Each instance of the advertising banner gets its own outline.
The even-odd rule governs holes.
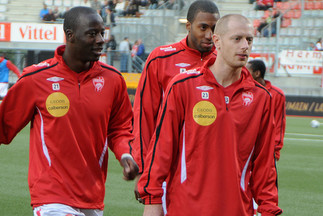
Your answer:
[[[35,23],[11,23],[11,41],[14,42],[22,42],[53,43],[64,43],[64,33],[62,24],[57,24]]]
[[[319,97],[301,96],[286,96],[286,113],[287,115],[300,116],[308,116],[319,117],[323,117],[323,97]]]
[[[9,23],[0,23],[0,42],[6,42],[10,41],[10,30],[11,24]]]
[[[308,75],[323,74],[323,52],[315,51],[288,50],[284,50],[279,54],[280,56],[277,74],[282,75]],[[274,73],[274,64],[276,60],[275,55],[272,53],[268,54],[264,53],[251,53],[249,59],[249,60],[254,59],[262,59],[265,63],[270,73]]]

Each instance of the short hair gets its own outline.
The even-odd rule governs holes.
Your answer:
[[[244,21],[251,24],[251,21],[249,19],[242,15],[238,14],[227,14],[219,19],[216,26],[214,32],[216,33],[214,34],[220,35],[224,34],[227,30],[228,28],[228,22],[233,19],[231,18],[237,19],[243,21]]]
[[[266,66],[264,62],[262,60],[258,59],[255,59],[250,61],[247,63],[251,66],[249,67],[254,71],[258,71],[259,69],[261,77],[261,78],[265,79],[264,78],[266,70]]]
[[[197,0],[191,4],[188,10],[187,16],[187,20],[191,23],[195,20],[196,14],[199,12],[203,12],[207,13],[216,14],[220,15],[217,5],[212,1],[208,0]]]
[[[63,25],[64,32],[66,32],[67,29],[75,30],[79,22],[79,18],[82,16],[90,14],[97,14],[97,11],[92,8],[88,7],[78,6],[80,7],[74,7],[66,12]]]

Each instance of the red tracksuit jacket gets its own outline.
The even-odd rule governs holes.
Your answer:
[[[49,203],[60,203],[79,208],[89,208],[104,209],[105,182],[107,173],[108,152],[107,146],[113,151],[119,161],[123,153],[132,153],[129,143],[133,138],[131,132],[133,114],[124,79],[116,69],[100,62],[94,62],[90,70],[78,74],[67,67],[62,57],[65,47],[61,46],[57,49],[53,58],[25,69],[21,78],[10,90],[0,106],[0,143],[8,144],[23,127],[31,120],[30,141],[30,151],[29,174],[28,179],[31,197],[31,203],[34,207]]]
[[[200,69],[176,76],[170,83],[166,92],[162,109],[158,116],[157,126],[148,151],[145,170],[139,181],[138,189],[145,204],[160,204],[163,193],[162,186],[163,181],[167,178],[167,191],[166,195],[167,215],[174,216],[194,216],[198,215],[209,216],[219,215],[238,216],[249,216],[253,215],[252,197],[259,205],[258,210],[263,216],[281,214],[281,209],[277,206],[278,196],[276,184],[276,172],[272,172],[274,168],[273,110],[271,108],[271,98],[269,92],[262,86],[254,81],[247,69],[243,69],[240,80],[231,85],[235,88],[228,95],[224,94],[225,88],[218,84],[212,73],[208,68],[215,60],[211,59]]]
[[[162,103],[164,93],[170,80],[176,75],[190,69],[202,66],[210,57],[214,56],[215,47],[211,52],[205,53],[202,56],[199,51],[192,49],[187,46],[187,37],[179,42],[169,45],[158,47],[152,51],[148,58],[136,91],[136,94],[134,104],[134,134],[136,138],[133,144],[136,154],[135,158],[140,169],[140,173],[142,172],[145,166],[144,160],[146,156],[149,143],[155,129],[158,112]]]
[[[272,85],[270,81],[266,80],[265,79],[266,87],[271,94],[272,96],[272,101],[274,109],[274,118],[276,123],[275,128],[275,157],[278,161],[280,158],[280,150],[282,149],[283,145],[285,131],[286,123],[286,110],[285,105],[286,107],[286,101],[284,93],[281,89],[277,87]]]

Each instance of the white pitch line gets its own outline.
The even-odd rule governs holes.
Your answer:
[[[323,144],[323,139],[319,140],[321,139],[307,139],[293,138],[286,138],[285,136],[284,140],[299,141],[309,141],[322,142]]]
[[[307,134],[293,133],[285,133],[285,135],[301,136],[316,137],[322,137],[323,139],[323,135],[311,134]]]

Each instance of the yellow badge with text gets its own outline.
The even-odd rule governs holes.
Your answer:
[[[61,117],[65,115],[69,110],[70,106],[70,104],[69,100],[66,95],[60,92],[56,92],[49,95],[46,101],[46,106],[47,110],[52,116],[57,117]]]
[[[207,101],[200,101],[194,106],[193,111],[193,118],[197,124],[201,125],[202,126],[208,126],[212,124],[215,120],[217,116],[217,111],[215,107],[211,102]]]

